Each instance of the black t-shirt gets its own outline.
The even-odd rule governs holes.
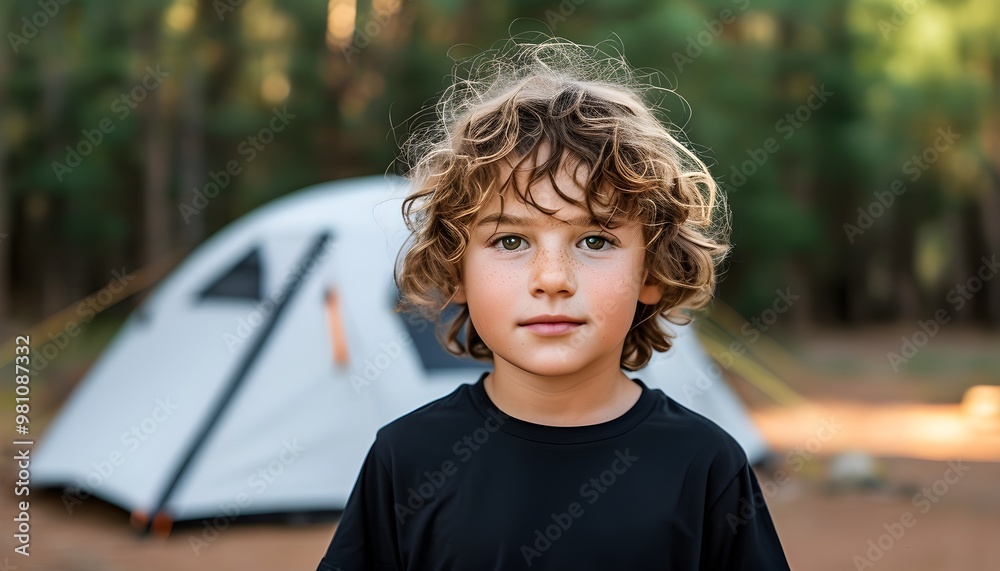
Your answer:
[[[639,400],[622,416],[596,425],[565,427],[538,425],[505,415],[491,402],[484,387],[485,372],[475,384],[463,384],[450,394],[397,419],[378,431],[319,571],[469,571],[510,570],[609,571],[657,570],[766,571],[789,569],[757,481],[740,446],[718,426],[636,379],[642,390]]]

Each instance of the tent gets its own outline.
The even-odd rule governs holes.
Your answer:
[[[32,466],[35,484],[66,489],[62,496],[69,509],[93,495],[133,513],[133,522],[142,526],[219,516],[336,511],[343,508],[377,429],[396,417],[477,378],[486,364],[449,355],[438,345],[428,322],[391,311],[397,297],[391,273],[396,255],[408,235],[399,212],[407,184],[394,178],[370,177],[318,185],[283,197],[246,215],[212,236],[163,280],[129,318],[74,391],[43,437]],[[755,462],[767,452],[762,439],[687,327],[682,327],[674,349],[655,357],[647,368],[634,374],[729,430]]]

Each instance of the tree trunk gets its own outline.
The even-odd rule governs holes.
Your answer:
[[[3,167],[6,163],[7,147],[6,130],[0,130],[0,323],[4,324],[0,329],[0,334],[5,340],[13,333],[7,329],[11,326],[10,306],[10,291],[13,273],[10,267],[10,256],[12,236],[13,231],[8,209],[8,204],[11,199],[8,195],[6,180],[6,171]],[[5,79],[10,76],[8,49],[0,49],[0,77]],[[6,93],[7,86],[5,80],[0,85],[0,125],[6,124],[6,117],[4,112],[7,108]],[[0,20],[5,26],[9,19],[4,16]]]
[[[33,274],[40,275],[41,315],[46,316],[60,310],[71,301],[68,292],[68,280],[65,268],[65,249],[60,246],[63,240],[59,229],[64,227],[64,200],[55,192],[43,189],[34,189],[28,203],[30,229],[26,234],[26,249],[24,253],[34,266],[27,269]],[[44,55],[41,72],[42,84],[42,130],[49,134],[46,146],[46,155],[56,157],[66,155],[59,141],[60,120],[65,102],[66,86],[68,74],[65,61],[59,57],[65,48],[66,18],[60,18],[52,22],[51,36],[57,38]]]
[[[171,249],[170,229],[171,211],[166,200],[169,180],[169,148],[167,142],[168,135],[163,116],[163,101],[158,91],[152,91],[146,116],[145,143],[144,219],[144,241],[143,264],[152,264],[162,259]]]
[[[986,168],[991,170],[991,176],[984,191],[980,196],[978,202],[979,224],[982,229],[985,245],[983,256],[988,260],[1000,257],[1000,227],[997,223],[1000,219],[1000,171],[995,164],[987,162]],[[985,321],[993,325],[1000,325],[1000,276],[995,276],[984,283],[983,293],[987,296],[982,305],[985,311]],[[988,156],[997,156],[993,150],[986,147]],[[983,262],[980,258],[975,265],[977,269],[982,266]]]
[[[170,170],[170,150],[168,144],[169,130],[166,123],[164,96],[165,85],[151,90],[142,115],[144,124],[145,175],[143,186],[143,264],[152,264],[162,259],[171,249],[171,225],[172,213],[167,194]],[[144,21],[144,25],[137,31],[139,51],[154,66],[158,61],[155,56],[159,54],[159,13],[153,13]]]
[[[202,69],[197,58],[192,58],[186,72],[182,89],[180,109],[181,121],[181,129],[179,155],[180,165],[180,201],[190,203],[193,189],[204,186],[206,175],[203,118],[204,114]],[[204,236],[204,222],[205,212],[188,217],[181,232],[185,247],[190,250],[199,244]],[[196,43],[193,37],[191,43]]]

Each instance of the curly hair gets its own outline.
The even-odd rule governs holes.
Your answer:
[[[673,335],[667,323],[684,324],[691,321],[687,311],[701,308],[711,299],[716,281],[716,267],[727,251],[728,214],[723,198],[705,164],[657,119],[658,103],[652,99],[666,91],[632,68],[619,53],[612,56],[597,46],[583,46],[555,37],[532,43],[513,37],[499,47],[456,65],[453,82],[436,105],[435,122],[412,136],[405,147],[413,192],[403,202],[403,215],[412,236],[395,271],[400,298],[397,310],[412,311],[438,323],[438,337],[449,352],[491,361],[492,353],[475,330],[467,304],[454,304],[458,311],[445,312],[462,281],[462,260],[469,243],[472,225],[491,198],[511,187],[523,202],[552,215],[531,199],[530,184],[547,176],[562,199],[585,209],[609,228],[628,221],[642,224],[648,282],[658,284],[664,296],[654,306],[638,302],[633,322],[625,340],[620,367],[634,371],[646,365],[654,352],[669,350]],[[587,173],[583,202],[572,199],[555,186],[555,174],[569,160]],[[533,165],[526,189],[510,174],[501,180],[504,162]],[[542,146],[548,151],[544,160],[537,159]]]

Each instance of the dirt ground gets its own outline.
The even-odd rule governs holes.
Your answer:
[[[766,495],[792,570],[831,571],[874,568],[887,571],[994,571],[1000,567],[1000,509],[1000,463],[966,463],[970,469],[922,514],[923,504],[914,505],[914,492],[905,489],[831,494],[810,483],[807,477],[796,477]],[[314,570],[333,532],[334,524],[295,526],[256,524],[232,526],[196,553],[189,540],[202,532],[198,527],[177,529],[169,538],[139,538],[130,530],[126,514],[94,500],[69,518],[56,497],[33,505],[31,558],[13,555],[9,534],[4,537],[5,570],[34,569],[69,571],[152,571],[241,569],[252,570]],[[948,468],[947,462],[899,459],[887,461],[888,479],[900,486],[930,486],[943,478]],[[9,497],[4,495],[3,514],[13,513]],[[870,561],[874,565],[859,564],[855,557]],[[885,526],[901,537],[891,538]],[[914,518],[902,524],[906,512]],[[762,474],[762,484],[770,481]]]
[[[965,385],[999,381],[990,370],[949,375],[945,382],[933,371],[927,376],[886,375],[877,365],[881,353],[868,340],[849,335],[815,338],[804,362],[820,372],[788,382],[806,399],[796,406],[776,406],[736,383],[751,407],[754,419],[775,452],[775,461],[757,473],[792,569],[807,571],[835,571],[873,568],[882,571],[1000,571],[1000,431],[970,425],[957,404]],[[15,498],[9,490],[0,495],[0,511],[5,522],[0,559],[0,571],[36,569],[67,571],[266,570],[314,570],[334,531],[334,523],[300,525],[252,524],[234,525],[196,552],[190,541],[202,532],[199,527],[177,528],[169,538],[140,538],[131,530],[126,513],[93,499],[69,517],[56,494],[31,499],[31,558],[15,555],[12,535]],[[830,355],[851,355],[853,360],[873,365],[852,370],[838,380],[829,377],[823,351]],[[867,478],[859,481],[837,475],[860,463]],[[963,338],[936,340],[945,353],[949,343],[968,351],[969,342]],[[975,341],[991,354],[1000,343],[995,336]],[[0,482],[11,491],[10,470],[6,468]],[[865,362],[866,351],[874,356]]]

